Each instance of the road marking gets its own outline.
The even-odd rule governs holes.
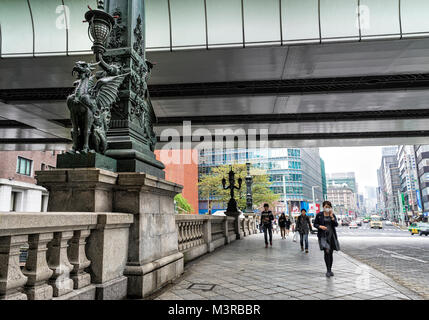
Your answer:
[[[422,260],[412,257],[411,257],[397,253],[396,252],[384,249],[378,249],[386,253],[390,253],[391,255],[391,257],[401,259],[410,261],[411,260],[417,261],[419,262],[426,263],[426,261]]]

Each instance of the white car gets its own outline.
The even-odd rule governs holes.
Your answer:
[[[349,226],[350,229],[357,229],[358,227],[357,223],[353,221],[353,222],[350,223]]]
[[[385,223],[385,225],[392,225],[392,222],[388,220],[386,220]]]

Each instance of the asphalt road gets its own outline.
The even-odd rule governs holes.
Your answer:
[[[364,224],[357,229],[350,229],[347,227],[340,227],[337,229],[342,251],[356,259],[369,265],[388,276],[400,284],[421,295],[424,299],[429,299],[429,236],[412,235],[407,231],[398,228],[384,223],[383,229],[370,229],[368,224]]]

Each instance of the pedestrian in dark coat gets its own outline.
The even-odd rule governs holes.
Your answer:
[[[263,229],[264,234],[265,246],[267,249],[268,245],[268,234],[269,236],[269,240],[271,247],[272,245],[272,221],[274,220],[274,216],[270,210],[269,211],[269,206],[266,202],[264,205],[264,211],[261,212],[261,225]]]
[[[302,214],[298,217],[296,225],[296,229],[299,233],[300,235],[300,239],[301,251],[304,251],[304,241],[305,243],[305,252],[308,253],[308,235],[311,230],[312,232],[312,228],[311,223],[309,218],[306,214],[306,210],[302,208],[301,213]]]
[[[285,239],[286,231],[286,217],[284,212],[283,212],[278,219],[278,224],[280,228],[281,232],[281,235],[282,239]]]
[[[340,247],[336,231],[336,227],[338,226],[337,218],[333,212],[332,205],[330,201],[323,201],[323,212],[317,214],[314,223],[314,227],[318,229],[318,237],[320,250],[324,250],[324,257],[327,270],[326,275],[328,277],[334,276],[332,271],[333,257],[333,250],[339,251]]]
[[[286,217],[286,236],[288,236],[290,231],[291,223],[291,221],[289,217],[287,215]]]

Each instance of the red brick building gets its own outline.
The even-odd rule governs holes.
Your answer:
[[[36,185],[35,172],[42,170],[48,170],[55,167],[56,163],[56,157],[59,152],[47,151],[43,152],[37,151],[0,151],[0,212],[38,212],[47,210],[48,197],[48,193],[45,188]]]
[[[155,154],[158,160],[164,163],[165,167],[166,180],[179,184],[184,186],[182,193],[183,197],[190,203],[193,209],[193,213],[198,214],[198,150],[176,150],[170,151],[156,150]],[[176,153],[173,160],[172,159],[172,152]]]
[[[35,175],[35,171],[39,171],[56,167],[56,158],[60,151],[0,151],[0,178],[9,179],[29,183],[36,184]]]

